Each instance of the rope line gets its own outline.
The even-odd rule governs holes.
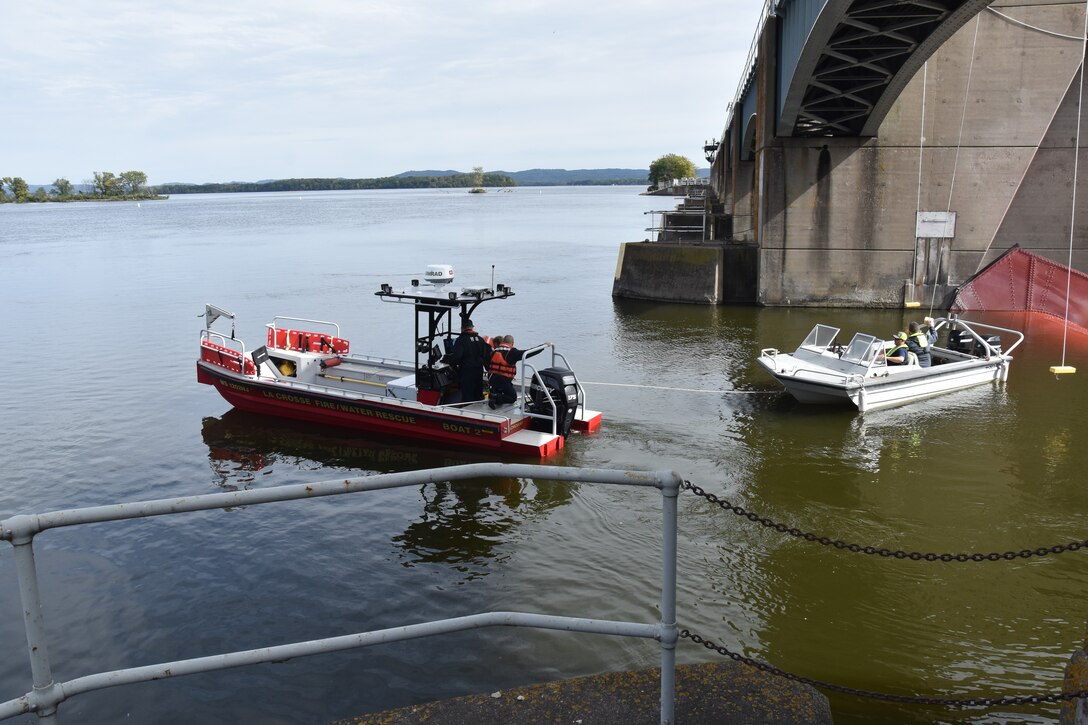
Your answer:
[[[1031,25],[996,10],[991,7],[987,7],[986,10],[1000,17],[1008,22],[1026,29],[1038,32],[1055,37],[1084,42],[1084,38],[1060,33]],[[976,275],[982,267],[989,253],[994,241],[992,236],[979,260],[975,271]],[[1005,216],[1007,216],[1012,206],[1015,197],[1011,197],[1005,212]],[[1023,179],[1027,174],[1026,168],[1020,182],[1023,183]]]
[[[776,390],[764,391],[728,390],[700,389],[695,389],[674,387],[616,383],[582,381],[578,381],[583,385],[594,385],[637,388],[646,389],[703,393],[726,394],[745,394],[749,395],[770,394],[775,394],[781,391]]]
[[[971,82],[976,51],[977,41],[981,15],[977,15],[972,43],[971,56],[961,112],[961,118],[957,140],[956,153],[954,157],[954,164],[950,182],[948,200],[945,213],[950,212],[951,208],[953,193],[962,141],[962,137]]]
[[[924,147],[925,112],[928,69],[928,60],[923,65],[923,81],[920,124],[919,145],[918,177],[916,197],[916,226],[917,224],[917,217],[921,210],[921,196],[923,173]],[[917,255],[915,255],[914,274],[915,281],[917,279],[918,267]]]
[[[968,74],[964,94],[953,168],[950,181],[948,199],[946,207],[946,215],[950,213],[959,159],[962,143],[962,138],[966,115],[967,105],[973,72],[973,66],[976,54],[977,40],[981,15],[977,15],[973,37]],[[938,262],[936,271],[932,283],[931,301],[929,307],[929,315],[933,315],[937,287],[939,283],[939,277],[943,261],[943,252],[944,242],[938,237],[936,245],[936,250]]]
[[[1063,329],[1062,360],[1061,366],[1065,367],[1069,313],[1069,302],[1071,287],[1072,260],[1076,213],[1077,183],[1078,176],[1079,156],[1085,68],[1085,57],[1088,52],[1088,2],[1086,0],[1084,33],[1082,39],[1082,57],[1080,67],[1080,78],[1078,100],[1078,109],[1077,130],[1075,140],[1074,166],[1073,175],[1069,247],[1067,269],[1067,284],[1065,298],[1065,317]]]

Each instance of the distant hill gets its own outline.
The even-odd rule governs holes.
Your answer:
[[[520,185],[532,186],[551,185],[612,184],[630,184],[645,185],[648,181],[648,170],[642,169],[604,168],[606,169],[581,169],[577,170],[555,169],[535,169],[513,172],[497,172],[510,176]]]
[[[72,184],[72,193],[77,194],[82,192],[88,194],[94,192],[94,186],[91,184]],[[28,184],[28,189],[29,193],[34,194],[38,188],[44,188],[47,193],[52,191],[54,188],[52,184]]]
[[[568,170],[564,169],[538,169],[518,171],[507,171],[497,170],[488,172],[510,177],[523,186],[584,185],[619,184],[640,185],[648,184],[648,169],[613,168]],[[414,176],[425,177],[436,177],[454,175],[465,173],[452,170],[413,170],[398,174],[393,178]],[[709,169],[699,169],[696,176],[705,177],[709,176]]]
[[[644,169],[611,169],[585,169],[577,170],[555,169],[534,169],[514,172],[500,171],[491,171],[487,172],[512,178],[520,186],[592,185],[619,184],[642,185],[647,183],[648,171]],[[393,178],[414,176],[427,177],[436,177],[463,174],[463,172],[448,170],[413,170],[400,173]]]
[[[439,177],[456,175],[464,173],[459,171],[451,170],[413,170],[400,173],[390,178],[407,177]]]
[[[411,170],[389,177],[357,179],[338,178],[304,178],[201,184],[160,184],[155,187],[158,194],[219,193],[267,191],[309,191],[416,188],[470,188],[478,183],[474,174],[450,170]],[[590,185],[631,185],[644,186],[648,184],[648,170],[639,169],[607,168],[574,170],[558,169],[533,169],[515,172],[489,171],[484,174],[483,185],[487,187]],[[699,176],[708,176],[709,169],[697,170]]]

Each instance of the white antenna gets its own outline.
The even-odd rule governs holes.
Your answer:
[[[491,289],[494,290],[495,286],[495,264],[491,265]]]

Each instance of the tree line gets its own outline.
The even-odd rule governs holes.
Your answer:
[[[131,200],[157,198],[171,194],[288,191],[286,192],[385,189],[422,189],[492,187],[516,187],[519,183],[508,174],[482,173],[482,167],[475,167],[473,172],[435,176],[403,176],[347,179],[343,178],[296,178],[257,182],[237,182],[194,184],[169,184],[148,187],[146,173],[141,171],[109,172],[94,172],[93,181],[84,182],[91,190],[78,189],[66,178],[55,179],[51,185],[38,187],[32,192],[28,183],[22,177],[0,177],[0,203],[14,203],[91,200]],[[649,178],[652,188],[658,181],[695,175],[694,164],[687,158],[669,153],[650,164]],[[566,183],[578,185],[628,184],[639,180],[623,179],[597,179]]]
[[[504,174],[478,174],[474,172],[441,176],[405,176],[351,179],[341,178],[299,178],[275,180],[262,182],[238,182],[195,184],[169,184],[156,186],[157,191],[161,194],[252,192],[285,191],[315,191],[393,189],[472,188],[477,186],[500,187],[518,186],[515,180]]]
[[[156,198],[156,191],[147,186],[147,174],[141,171],[128,171],[117,173],[105,171],[94,173],[93,181],[88,183],[92,190],[76,189],[72,182],[64,178],[56,178],[49,187],[39,186],[32,193],[28,183],[21,177],[0,177],[0,203],[16,203],[91,200],[126,200]]]

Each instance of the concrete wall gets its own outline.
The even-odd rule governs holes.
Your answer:
[[[629,298],[703,304],[719,304],[723,302],[723,271],[724,259],[722,246],[701,246],[657,243],[653,242],[633,242],[621,245],[613,289],[613,296]]]
[[[991,7],[1022,24],[985,10],[954,34],[909,83],[880,126],[877,137],[866,139],[781,139],[768,133],[766,119],[757,126],[755,160],[743,163],[736,154],[719,152],[712,178],[720,197],[732,200],[735,239],[759,244],[757,300],[765,305],[897,305],[937,291],[944,295],[1014,244],[1064,263],[1069,256],[1073,166],[1085,2],[1078,0],[997,0]],[[938,250],[934,241],[915,239],[917,210],[957,212],[956,236]],[[1088,272],[1088,179],[1079,183],[1073,266]],[[763,62],[757,73],[762,97],[773,98],[774,68]],[[760,47],[763,59],[774,34],[772,22]],[[1088,154],[1080,154],[1081,175],[1088,169]],[[1088,147],[1088,116],[1081,130]],[[928,244],[931,264],[925,265]]]

